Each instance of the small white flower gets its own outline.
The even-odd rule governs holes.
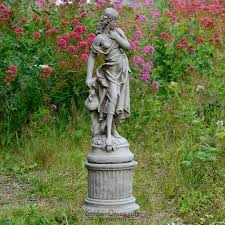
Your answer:
[[[196,92],[201,92],[205,90],[204,86],[200,85],[197,85]]]
[[[48,65],[39,65],[39,67],[44,68],[48,67]]]
[[[216,125],[218,129],[222,129],[224,124],[223,125],[223,121],[222,120],[218,120],[216,123]]]
[[[56,0],[55,4],[56,2],[56,6],[63,5],[65,5],[65,2],[62,0]],[[72,4],[74,2],[72,1],[68,1],[67,4]]]

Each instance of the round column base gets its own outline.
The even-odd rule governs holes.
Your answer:
[[[138,204],[135,203],[135,200],[137,200],[133,197],[125,199],[115,200],[108,200],[92,199],[88,197],[85,200],[85,204],[83,207],[83,209],[89,213],[106,214],[110,215],[115,214],[129,214],[139,209],[140,208]]]
[[[119,163],[98,163],[86,162],[85,165],[88,170],[88,196],[85,200],[84,208],[88,213],[107,214],[129,214],[139,209],[139,205],[135,203],[136,199],[132,194],[132,184],[134,168],[137,163],[134,160],[129,162]]]

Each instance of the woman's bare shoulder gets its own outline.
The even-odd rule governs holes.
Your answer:
[[[102,39],[101,34],[98,34],[94,39],[93,44],[97,46],[100,46],[101,42]]]

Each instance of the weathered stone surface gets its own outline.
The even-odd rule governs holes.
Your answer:
[[[134,161],[130,161],[132,162],[113,164],[110,163],[106,164],[99,164],[86,162],[85,165],[88,170],[88,196],[85,201],[84,209],[90,212],[108,213],[112,212],[117,213],[129,213],[139,209],[139,206],[135,203],[135,199],[132,194],[132,186],[133,172],[134,168],[137,163]]]
[[[97,163],[115,163],[130,162],[132,161],[134,157],[130,150],[129,149],[129,145],[126,139],[122,138],[115,138],[117,139],[117,143],[113,147],[114,150],[109,152],[105,151],[105,144],[104,144],[101,146],[94,144],[92,144],[92,149],[90,153],[88,154],[87,158],[88,162]]]
[[[96,213],[131,213],[138,209],[139,205],[135,203],[135,199],[132,194],[132,184],[134,168],[137,163],[133,160],[134,156],[129,149],[129,145],[126,139],[119,135],[116,129],[116,125],[130,116],[130,91],[129,87],[130,71],[129,62],[124,50],[129,49],[130,45],[123,31],[115,26],[118,17],[118,13],[115,9],[107,8],[97,24],[96,31],[96,36],[91,47],[91,51],[88,59],[88,63],[86,83],[90,89],[90,93],[84,104],[91,113],[92,125],[92,144],[91,151],[88,155],[85,165],[88,170],[88,196],[85,201],[84,209]],[[96,70],[96,76],[93,77],[93,71],[96,58],[99,53],[105,55],[105,62]]]

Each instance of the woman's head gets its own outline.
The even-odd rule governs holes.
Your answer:
[[[117,11],[115,9],[111,8],[107,8],[106,10],[105,8],[104,14],[100,19],[98,23],[97,24],[96,30],[96,34],[102,33],[106,26],[110,26],[109,27],[112,31],[115,27],[115,25],[119,15]]]

